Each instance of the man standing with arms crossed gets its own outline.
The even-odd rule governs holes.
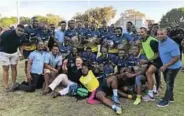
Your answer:
[[[17,86],[16,82],[17,72],[17,64],[19,59],[19,55],[17,50],[20,46],[22,42],[22,40],[21,38],[24,33],[24,25],[19,24],[15,30],[10,30],[3,32],[1,36],[0,37],[0,61],[2,62],[3,68],[3,81],[5,90],[4,91],[8,93],[9,91],[13,91]],[[9,90],[8,79],[9,75],[8,70],[9,72],[9,66],[11,66],[12,84],[11,90],[10,88]]]

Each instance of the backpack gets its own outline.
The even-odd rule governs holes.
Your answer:
[[[77,100],[76,99],[76,103],[78,100],[82,100],[88,98],[89,94],[89,91],[85,88],[82,87],[78,87],[76,92],[76,96],[75,96]]]
[[[76,83],[69,86],[69,93],[67,93],[71,96],[76,96],[78,87],[78,83],[77,85]]]
[[[89,91],[87,89],[79,87],[77,90],[76,95],[82,98],[84,98],[88,97],[89,93]]]
[[[76,84],[73,84],[69,86],[69,93],[67,93],[71,96],[75,96],[77,99],[77,101],[80,100],[86,99],[89,95],[89,91],[85,88],[81,87]]]

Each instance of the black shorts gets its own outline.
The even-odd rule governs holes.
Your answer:
[[[44,80],[43,75],[35,74],[31,73],[32,80],[31,81],[31,86],[32,86],[36,89],[41,89],[43,86]]]
[[[122,82],[122,86],[131,86],[135,85],[135,78],[128,78]]]
[[[100,91],[104,92],[107,96],[108,95],[112,94],[112,90],[109,86],[108,88],[107,81],[106,79],[102,79],[100,80],[99,81],[99,86],[96,90],[96,94],[97,93]]]
[[[152,63],[151,61],[150,64],[154,66],[158,69],[163,66],[163,64],[160,58],[155,59]]]
[[[96,57],[98,52],[93,52],[94,55],[95,53]]]

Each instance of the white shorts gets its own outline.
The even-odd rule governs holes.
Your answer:
[[[14,65],[16,65],[18,63],[19,57],[19,53],[18,52],[11,54],[6,53],[4,52],[0,52],[0,61],[1,61],[3,66]]]

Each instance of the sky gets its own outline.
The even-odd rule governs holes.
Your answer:
[[[146,18],[155,20],[155,22],[158,22],[164,14],[174,8],[184,7],[184,1],[156,1],[112,1],[105,1],[107,0],[99,1],[94,1],[90,0],[84,1],[60,1],[50,0],[45,1],[41,0],[19,0],[19,7],[18,12],[19,10],[19,16],[22,16],[31,17],[35,15],[45,15],[50,13],[54,14],[59,15],[64,19],[66,20],[70,20],[77,12],[81,12],[81,13],[85,12],[85,10],[92,8],[100,7],[111,6],[117,11],[115,17],[111,21],[113,24],[118,18],[119,20],[120,14],[125,11],[123,10],[134,9],[143,13],[146,15]],[[8,16],[17,16],[16,1],[17,0],[2,0],[0,6],[0,11],[1,17]]]

